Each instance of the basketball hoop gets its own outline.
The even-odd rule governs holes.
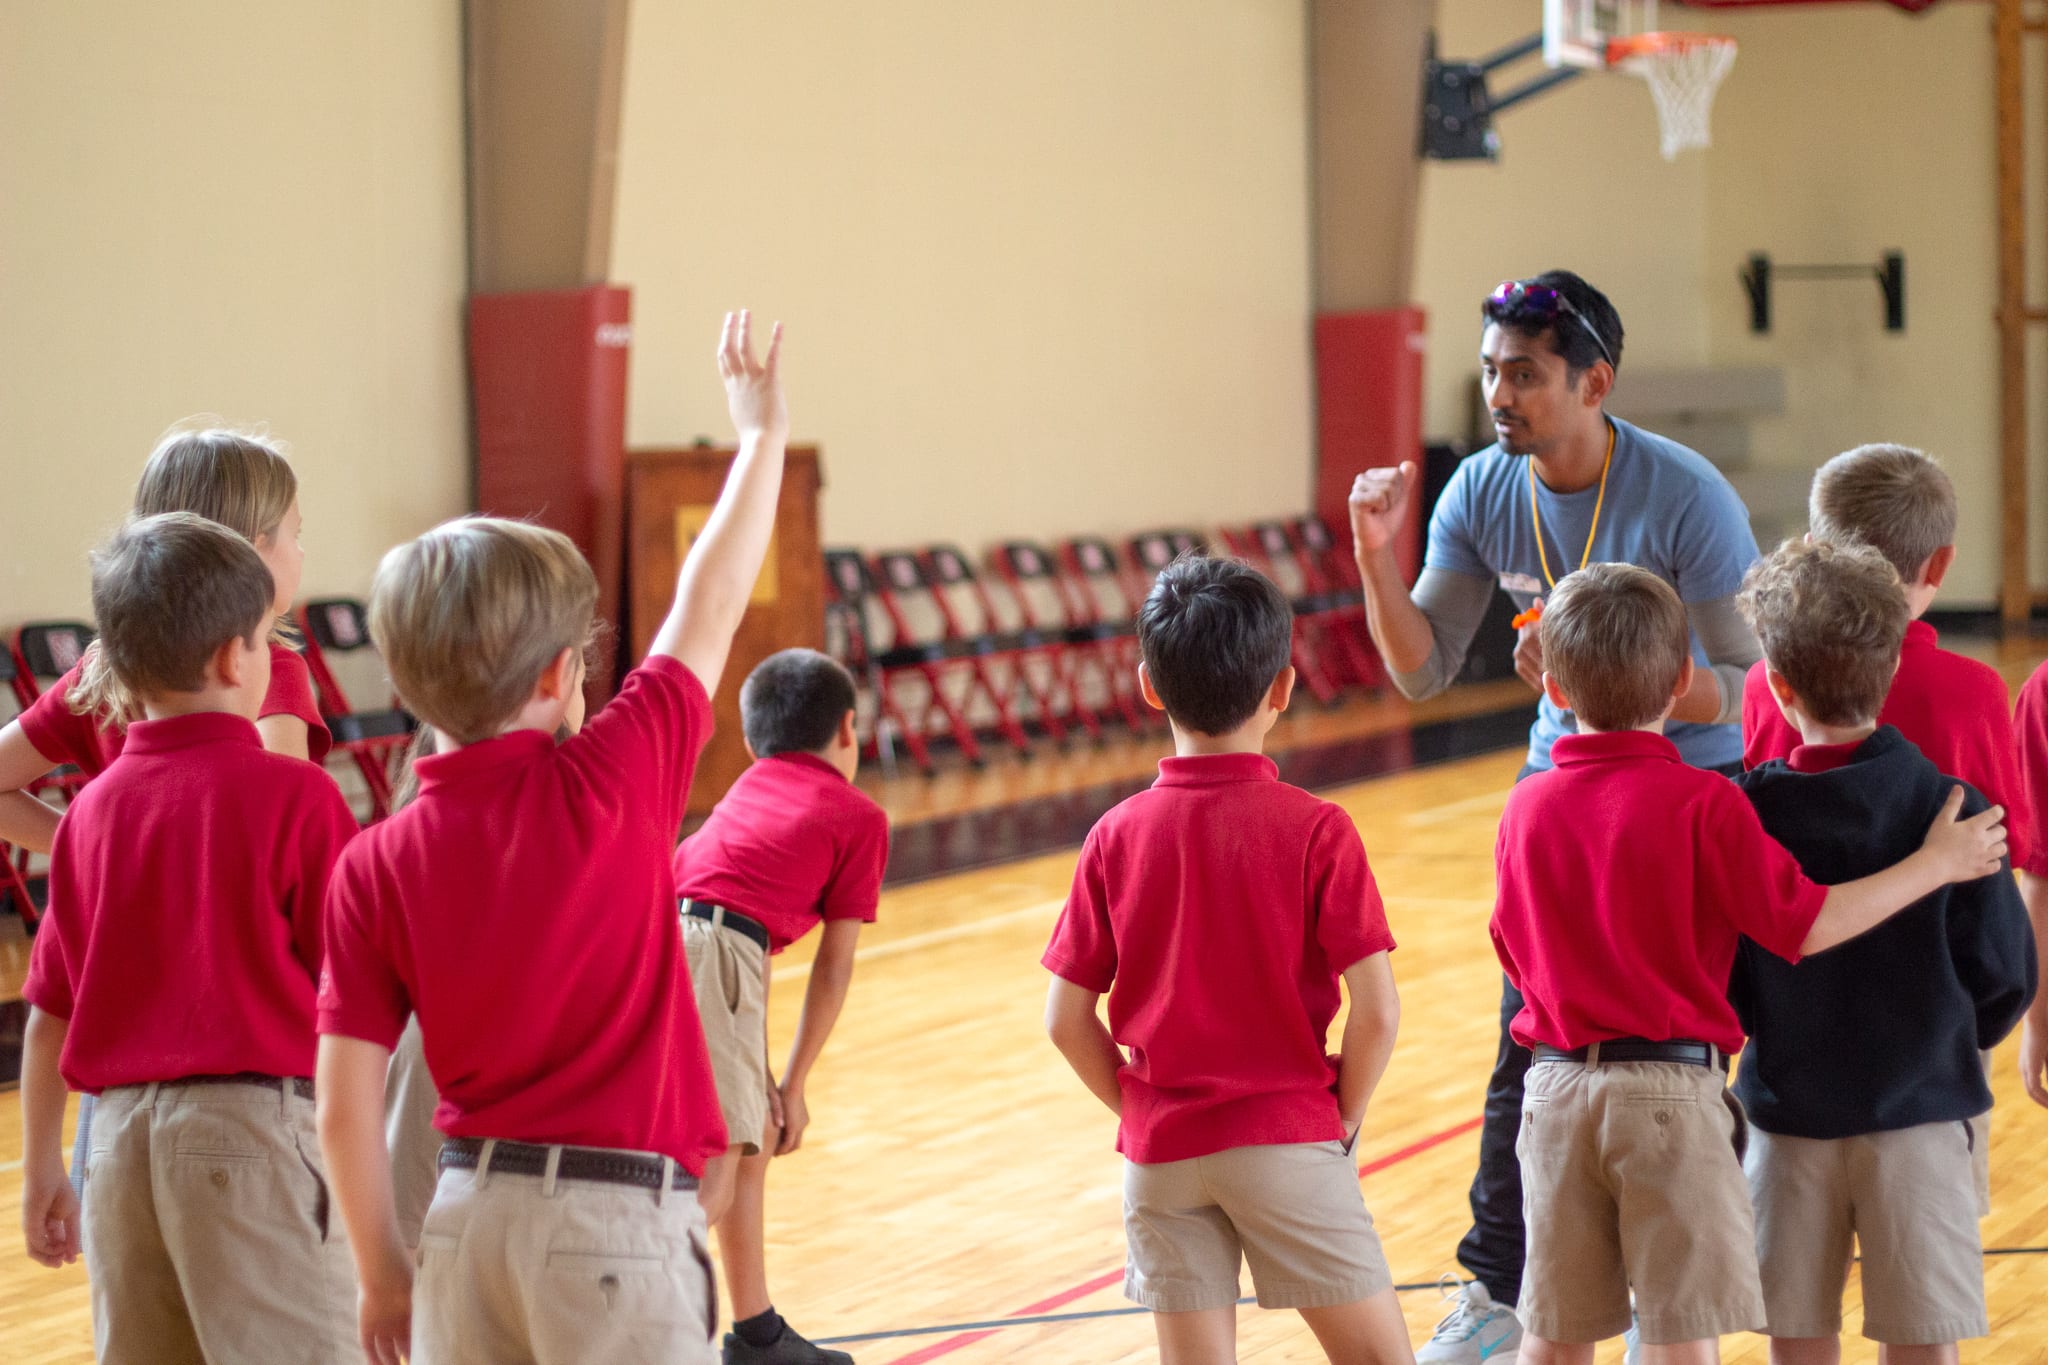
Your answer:
[[[1698,33],[1651,31],[1615,38],[1606,46],[1607,65],[1643,79],[1650,86],[1660,122],[1662,156],[1671,161],[1683,150],[1710,146],[1709,116],[1715,93],[1736,59],[1737,44],[1734,38]]]

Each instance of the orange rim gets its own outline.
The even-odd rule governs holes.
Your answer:
[[[1609,65],[1616,65],[1632,57],[1649,56],[1717,47],[1735,48],[1736,39],[1723,35],[1674,31],[1654,31],[1617,38],[1610,41],[1605,52]]]

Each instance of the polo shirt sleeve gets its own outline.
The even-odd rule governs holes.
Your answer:
[[[64,935],[47,909],[40,928],[31,946],[29,970],[22,988],[22,998],[30,1005],[51,1016],[68,1020],[72,1017],[75,1007],[75,984],[63,944]]]
[[[563,758],[584,768],[597,788],[617,787],[632,809],[651,811],[672,843],[679,831],[696,762],[713,729],[712,703],[702,684],[683,662],[656,654],[628,673],[617,695],[588,720],[580,733],[561,745]]]
[[[2026,807],[2034,837],[2024,857],[2014,859],[2016,866],[2036,876],[2048,877],[2048,810],[2048,663],[2042,664],[2021,689],[2014,720],[2018,753],[2019,801]]]
[[[2040,829],[2022,777],[2019,742],[2003,678],[1988,668],[1977,674],[1978,684],[1974,698],[1958,698],[1958,719],[1974,752],[1970,769],[1961,774],[1986,797],[1986,803],[2005,806],[2009,856],[2014,867],[2028,868],[2035,860],[2034,844]]]
[[[365,844],[358,844],[343,853],[328,884],[325,919],[325,956],[316,1003],[318,1033],[358,1038],[389,1049],[394,1048],[413,1007],[382,940],[386,920],[397,917],[397,908],[378,904]]]
[[[1683,603],[1699,603],[1735,595],[1747,570],[1760,557],[1747,511],[1736,491],[1718,474],[1701,478],[1696,496],[1680,513],[1674,530],[1673,567],[1674,586]]]
[[[284,902],[293,937],[295,954],[317,981],[324,958],[327,892],[337,860],[358,829],[353,815],[332,778],[323,771],[306,774],[309,794],[291,836],[295,841],[291,886]]]
[[[99,727],[93,717],[78,714],[69,706],[68,695],[78,680],[82,665],[74,667],[44,692],[16,718],[25,736],[39,753],[54,766],[68,762],[95,774],[104,767],[99,740]]]
[[[820,913],[823,921],[854,920],[871,923],[876,919],[880,892],[889,849],[889,827],[886,813],[877,806],[864,805],[843,849],[823,898]]]
[[[1309,872],[1317,938],[1329,965],[1340,974],[1366,958],[1395,948],[1383,903],[1356,827],[1342,810],[1334,807],[1324,813],[1311,838]]]
[[[287,714],[302,721],[307,725],[308,759],[315,764],[322,763],[331,748],[331,734],[319,709],[308,665],[294,649],[273,643],[271,647],[271,677],[258,718]]]
[[[1097,840],[1092,832],[1082,853],[1066,903],[1041,962],[1051,973],[1099,995],[1110,990],[1118,963],[1110,916],[1110,898]]]
[[[1454,471],[1432,513],[1427,532],[1424,562],[1427,567],[1492,580],[1496,571],[1483,560],[1471,532],[1475,514],[1473,485],[1476,479],[1469,472],[1475,465],[1468,459]],[[1419,488],[1411,491],[1411,496],[1419,496]]]
[[[1740,932],[1774,955],[1794,963],[1826,899],[1827,888],[1809,879],[1788,850],[1768,835],[1750,803],[1735,784],[1717,780],[1693,855],[1701,884],[1701,911],[1709,913],[1717,909]]]

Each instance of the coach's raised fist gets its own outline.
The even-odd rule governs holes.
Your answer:
[[[1418,473],[1416,462],[1407,461],[1394,468],[1381,467],[1365,470],[1356,476],[1348,502],[1356,551],[1361,554],[1380,550],[1390,543],[1402,527],[1402,518]]]

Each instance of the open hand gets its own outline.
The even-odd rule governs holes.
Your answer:
[[[1383,549],[1398,535],[1404,524],[1403,514],[1418,476],[1418,465],[1412,461],[1407,461],[1394,468],[1380,467],[1365,470],[1356,476],[1348,504],[1356,554],[1361,555]]]
[[[1975,880],[1998,872],[2007,851],[2004,807],[1995,805],[1968,819],[1957,818],[1965,795],[1962,786],[1953,787],[1941,810],[1930,827],[1922,848],[1936,858],[1946,884]]]
[[[718,367],[726,389],[729,409],[735,429],[741,439],[787,439],[788,417],[779,375],[779,352],[783,329],[779,322],[774,325],[765,360],[757,360],[753,354],[750,311],[726,314],[718,354]]]
[[[75,1262],[81,1251],[80,1203],[60,1165],[56,1170],[27,1176],[24,1181],[22,1200],[22,1222],[28,1255],[39,1264],[54,1268]]]

